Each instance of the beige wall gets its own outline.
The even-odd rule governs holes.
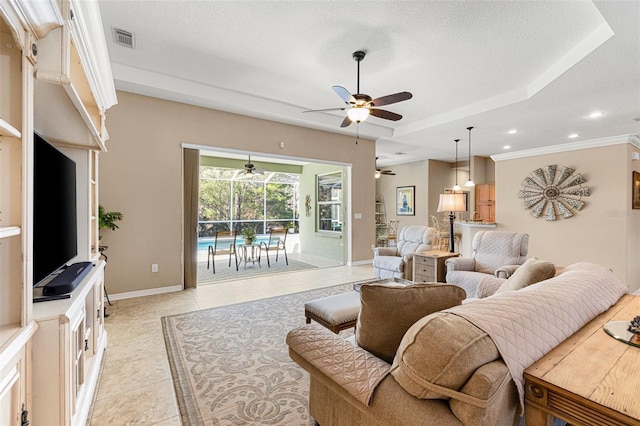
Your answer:
[[[438,215],[437,209],[439,204],[439,197],[443,192],[444,188],[452,188],[455,182],[455,170],[452,166],[452,163],[440,162],[442,161],[429,160],[429,222],[429,226],[433,225],[431,218],[434,215]]]
[[[383,196],[385,205],[386,215],[386,220],[399,220],[399,228],[411,225],[428,225],[429,181],[429,167],[427,161],[416,161],[382,168],[386,170],[391,170],[397,175],[383,175],[376,181],[376,191]],[[415,186],[415,216],[396,215],[396,188],[402,186]]]
[[[376,183],[376,192],[382,194],[385,200],[387,220],[400,220],[400,227],[410,225],[432,225],[431,216],[436,215],[439,202],[439,196],[445,188],[452,188],[455,183],[456,174],[454,164],[435,160],[422,160],[383,168],[392,170],[397,175],[393,176],[381,176]],[[396,216],[396,186],[416,185],[416,216]],[[494,182],[494,161],[483,157],[474,157],[474,179],[476,174],[480,177],[479,183]],[[462,186],[468,178],[468,171],[458,169],[458,183]],[[471,205],[469,211],[473,212],[474,190],[463,187],[464,191],[470,192],[469,200]],[[462,219],[467,219],[470,213],[461,213],[456,216]]]
[[[182,167],[181,143],[274,154],[285,156],[351,164],[353,188],[352,201],[353,210],[363,214],[363,218],[352,223],[353,246],[349,260],[356,262],[372,258],[370,248],[373,243],[375,188],[373,173],[375,166],[375,145],[373,141],[360,139],[356,145],[355,136],[347,136],[287,125],[118,91],[119,104],[108,111],[108,127],[110,138],[107,145],[109,151],[100,156],[100,203],[109,211],[120,211],[125,215],[118,231],[102,231],[102,244],[108,245],[109,262],[106,271],[106,283],[110,295],[182,285]],[[159,265],[158,273],[150,273],[153,262]],[[285,143],[284,149],[279,148],[280,141]]]
[[[631,210],[631,171],[640,169],[640,162],[630,160],[630,152],[637,149],[628,144],[621,144],[500,161],[496,161],[496,219],[500,230],[526,232],[530,235],[529,257],[534,256],[565,266],[580,261],[594,262],[611,268],[616,276],[625,282],[633,289],[638,289],[640,275],[636,260],[639,246],[640,210]],[[547,221],[542,217],[536,218],[523,208],[518,192],[523,188],[521,183],[534,169],[554,164],[573,168],[587,180],[585,185],[590,187],[590,196],[582,198],[586,203],[585,208],[570,218]]]

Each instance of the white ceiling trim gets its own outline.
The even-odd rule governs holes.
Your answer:
[[[553,65],[544,72],[533,82],[528,87],[528,97],[530,98],[563,74],[565,72],[575,65],[594,51],[600,46],[614,35],[614,32],[606,22],[603,22],[588,36],[569,51]]]
[[[456,121],[461,119],[516,103],[527,99],[527,88],[524,87],[481,100],[477,102],[455,109],[409,124],[401,126],[395,129],[393,136],[396,137],[413,134],[420,131]]]
[[[163,92],[163,98],[175,101],[233,113],[327,131],[344,134],[355,134],[355,126],[348,129],[342,129],[338,126],[344,117],[325,113],[315,113],[311,116],[302,113],[303,108],[289,104],[209,85],[164,74],[133,67],[113,62],[112,69],[117,89],[157,98],[159,92]],[[392,129],[367,121],[359,125],[359,137],[375,139],[381,137],[393,137]]]
[[[441,125],[510,105],[529,99],[595,50],[614,35],[613,29],[604,21],[591,33],[541,74],[532,82],[526,86],[520,87],[507,92],[472,103],[416,122],[398,127],[392,134],[396,137],[407,135]]]
[[[577,142],[519,151],[515,152],[492,155],[491,159],[495,161],[502,161],[529,157],[543,155],[587,149],[628,143],[640,148],[640,139],[635,135],[620,135],[616,136]]]

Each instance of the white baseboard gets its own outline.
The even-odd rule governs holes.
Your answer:
[[[177,286],[172,286],[150,289],[123,293],[113,294],[109,294],[109,300],[119,300],[140,297],[173,292],[182,291],[183,289],[182,285],[175,285]]]
[[[373,263],[373,260],[371,259],[367,259],[369,260],[364,260],[347,262],[347,266],[354,266],[369,265]]]

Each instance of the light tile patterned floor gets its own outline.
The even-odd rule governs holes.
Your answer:
[[[371,265],[353,267],[341,266],[301,271],[205,286],[180,292],[114,301],[112,306],[108,306],[105,326],[108,333],[108,344],[104,366],[93,409],[88,421],[88,425],[156,425],[171,426],[180,424],[163,338],[160,318],[164,316],[320,288],[365,279],[372,278],[373,272]]]

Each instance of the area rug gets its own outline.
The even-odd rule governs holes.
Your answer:
[[[270,260],[270,267],[267,266],[266,258],[263,258],[260,265],[249,262],[247,265],[241,264],[236,272],[234,259],[232,258],[230,268],[227,256],[224,260],[216,260],[216,272],[214,275],[213,268],[207,269],[207,261],[202,261],[198,263],[198,284],[213,284],[227,281],[250,278],[266,275],[284,273],[316,268],[316,266],[292,259],[289,259],[288,266],[283,256],[280,256],[276,263],[274,255]]]
[[[304,302],[318,298],[353,290],[353,284],[343,284],[333,287],[165,317],[161,319],[171,372],[182,422],[184,426],[219,425],[308,425],[314,423],[308,412],[309,375],[289,358],[285,337],[290,330],[305,323],[304,312]],[[351,334],[351,330],[341,332]]]

